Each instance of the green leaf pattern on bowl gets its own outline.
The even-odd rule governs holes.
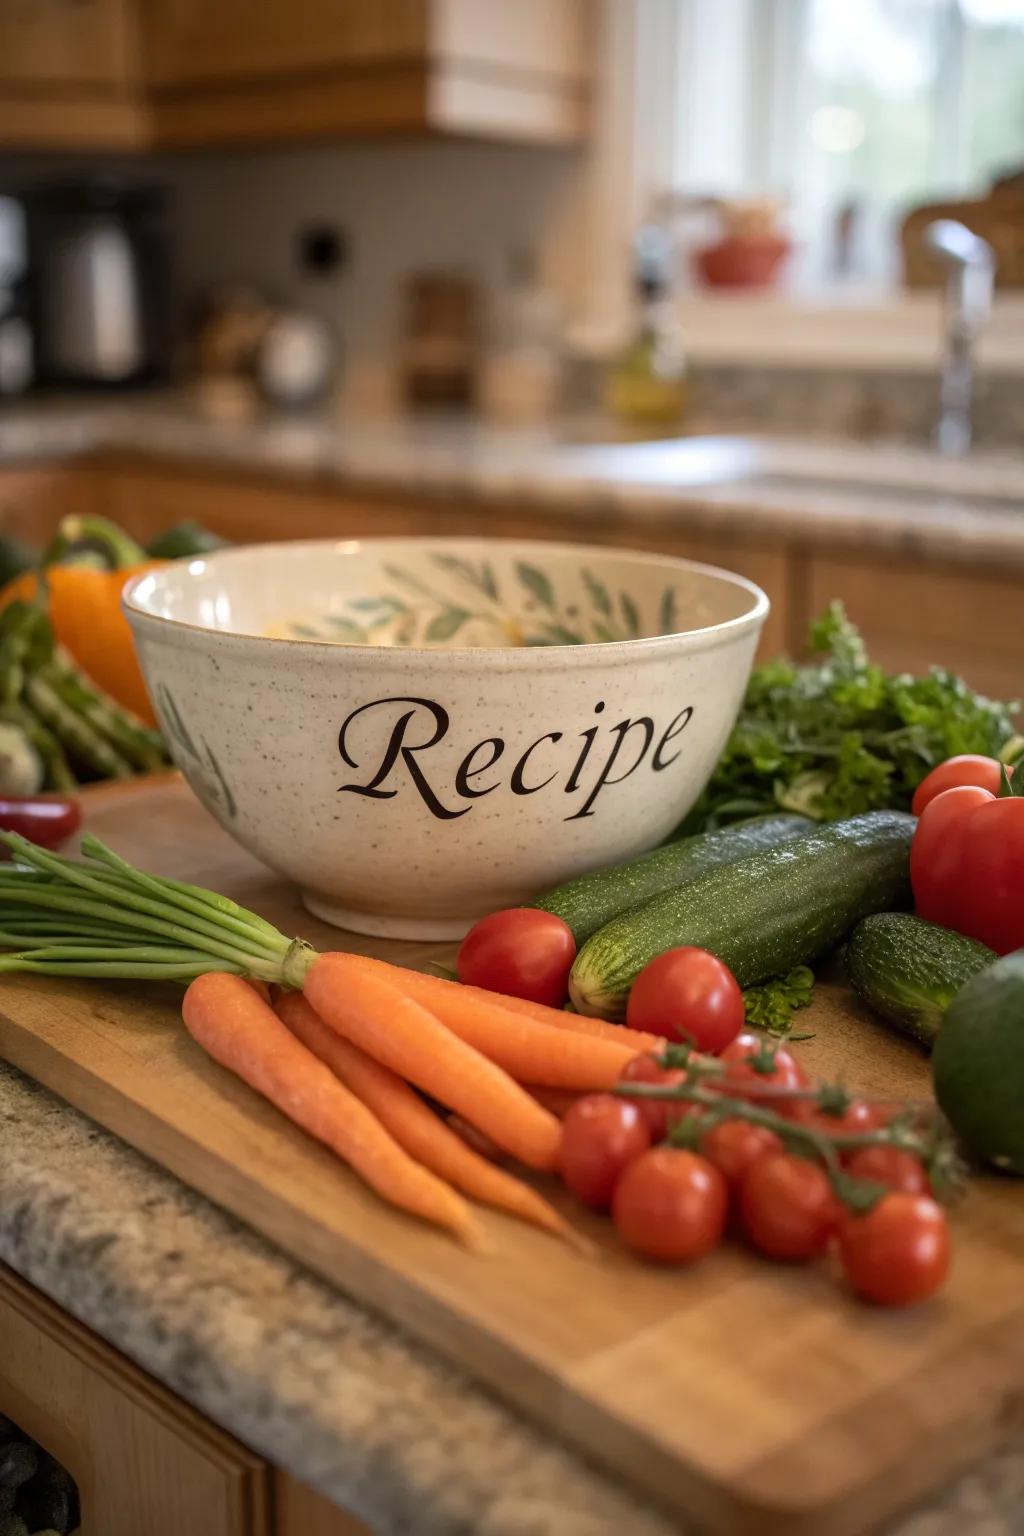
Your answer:
[[[340,599],[337,612],[285,620],[271,632],[283,638],[347,644],[445,648],[454,645],[490,647],[523,646],[555,646],[619,642],[647,635],[674,633],[680,626],[677,590],[667,585],[647,625],[633,597],[624,590],[614,591],[586,567],[580,567],[581,602],[562,603],[549,574],[534,562],[518,561],[511,577],[499,578],[490,562],[436,552],[427,557],[437,576],[388,562],[383,569],[390,585],[376,594]]]

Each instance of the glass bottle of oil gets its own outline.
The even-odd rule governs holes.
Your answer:
[[[665,433],[682,425],[691,397],[691,382],[673,294],[673,249],[669,234],[655,225],[646,225],[638,232],[634,244],[633,281],[636,311],[630,339],[610,367],[607,380],[608,408],[622,426],[634,433]]]

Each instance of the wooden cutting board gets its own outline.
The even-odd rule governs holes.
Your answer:
[[[0,980],[0,1054],[325,1277],[445,1353],[512,1403],[664,1503],[718,1531],[846,1536],[865,1530],[950,1476],[1024,1418],[1024,1189],[1010,1180],[978,1180],[955,1219],[956,1265],[943,1297],[908,1314],[874,1312],[846,1295],[825,1266],[775,1267],[731,1246],[690,1272],[648,1269],[619,1251],[604,1220],[578,1217],[603,1245],[600,1261],[587,1261],[551,1239],[493,1213],[483,1215],[495,1252],[478,1257],[385,1207],[328,1154],[202,1054],[181,1028],[175,988],[14,977]],[[217,888],[322,947],[347,946],[414,966],[452,950],[343,936],[305,915],[294,893],[227,839],[175,776],[88,793],[88,824],[126,856],[156,871]],[[916,1050],[888,1036],[834,986],[824,989],[806,1020],[815,1037],[800,1048],[809,1069],[879,1094],[924,1094],[927,1066]]]

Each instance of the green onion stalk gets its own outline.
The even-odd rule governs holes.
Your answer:
[[[0,869],[0,945],[13,952],[0,955],[0,972],[24,972],[49,975],[188,982],[209,971],[223,971],[299,988],[317,954],[307,943],[287,937],[256,914],[209,890],[140,871],[92,835],[83,837],[81,862],[40,848],[17,834],[0,832],[0,840],[12,853],[14,862]]]

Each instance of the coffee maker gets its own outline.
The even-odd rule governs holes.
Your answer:
[[[39,386],[98,388],[136,387],[165,380],[169,374],[172,334],[166,195],[161,188],[105,176],[82,180],[53,182],[21,188],[0,201],[20,213],[22,268],[7,275],[8,305],[14,308],[30,336],[32,383]],[[3,352],[3,326],[0,320],[0,360]]]

